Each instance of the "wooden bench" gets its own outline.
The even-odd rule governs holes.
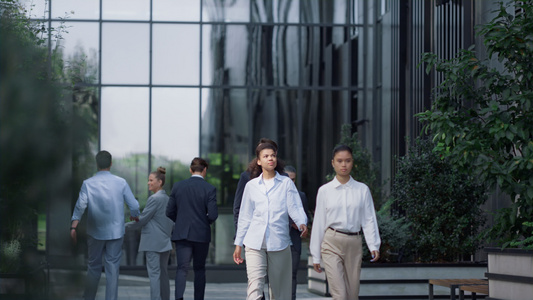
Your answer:
[[[429,279],[429,300],[433,300],[434,296],[434,285],[436,285],[450,288],[450,292],[451,300],[456,300],[456,295],[455,290],[460,288],[462,286],[486,285],[488,290],[488,281],[484,279]]]
[[[469,285],[464,285],[460,286],[459,291],[459,298],[460,300],[464,300],[464,292],[467,291],[472,293],[472,300],[476,300],[476,297],[477,293],[487,295],[489,294],[489,290],[488,283],[483,284]]]

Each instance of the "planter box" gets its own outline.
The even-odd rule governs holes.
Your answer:
[[[360,299],[428,299],[429,291],[429,287],[428,283],[429,279],[443,279],[484,278],[487,271],[487,263],[437,263],[433,264],[403,263],[363,263],[361,275]],[[308,287],[309,291],[322,296],[330,296],[324,272],[320,273],[315,272],[312,266],[312,258],[309,256],[308,265]],[[435,298],[450,298],[450,289],[442,287],[434,286],[434,292]]]
[[[527,300],[533,299],[533,251],[530,250],[516,249],[484,248],[488,255],[488,272],[485,274],[489,281],[489,299]]]

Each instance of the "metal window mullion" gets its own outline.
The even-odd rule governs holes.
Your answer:
[[[199,25],[200,29],[199,46],[199,88],[198,86],[199,92],[199,109],[198,122],[199,126],[198,139],[198,147],[199,151],[198,155],[201,156],[203,155],[202,148],[202,106],[203,96],[202,98],[203,84],[202,80],[203,74],[203,5],[204,1],[202,0],[200,2],[200,21]]]
[[[153,0],[150,0],[150,7],[149,28],[150,26],[149,35],[149,89],[149,97],[148,102],[149,100],[148,120],[149,120],[148,124],[149,128],[148,133],[148,173],[150,173],[152,169],[152,104],[153,84],[152,80],[153,74]]]
[[[103,14],[103,0],[100,0],[99,15],[98,24],[99,22],[99,42],[98,51],[99,55],[98,60],[98,86],[98,103],[99,107],[97,116],[98,118],[98,149],[101,150],[101,125],[102,103],[102,39],[102,32],[103,22],[102,18]]]

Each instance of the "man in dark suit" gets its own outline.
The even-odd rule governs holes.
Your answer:
[[[296,299],[297,273],[300,261],[301,252],[302,248],[301,233],[295,223],[291,220],[289,220],[290,229],[289,232],[292,244],[291,246],[292,260],[292,300]],[[283,169],[290,179],[296,184],[296,169],[291,166],[287,166]],[[308,200],[304,192],[298,190],[302,203],[302,205],[307,216],[309,216]]]
[[[175,183],[172,189],[168,204],[166,210],[166,216],[176,223],[171,239],[175,242],[177,266],[175,282],[175,299],[183,299],[183,295],[185,290],[186,278],[191,260],[193,261],[194,277],[194,299],[199,300],[204,299],[206,280],[205,269],[205,265],[211,239],[211,230],[210,225],[218,218],[218,211],[216,201],[216,188],[204,180],[208,167],[208,163],[203,159],[198,157],[193,159],[190,166],[191,178]]]

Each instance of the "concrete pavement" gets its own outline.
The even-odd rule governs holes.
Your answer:
[[[120,275],[119,284],[119,295],[118,300],[146,300],[150,299],[150,295],[149,278],[126,275]],[[237,300],[246,299],[246,283],[207,283],[205,295],[205,300]],[[326,300],[331,298],[320,296],[312,293],[307,290],[307,284],[299,284],[297,288],[297,299],[320,300]],[[74,292],[70,288],[69,295],[59,292],[64,300],[75,300],[82,299],[82,289]],[[105,300],[105,274],[102,274],[96,300]],[[187,281],[187,284],[184,299],[194,299],[193,292],[193,282]],[[173,299],[174,287],[174,281],[170,280],[171,292],[171,299]],[[265,291],[268,300],[268,290],[266,287]]]

